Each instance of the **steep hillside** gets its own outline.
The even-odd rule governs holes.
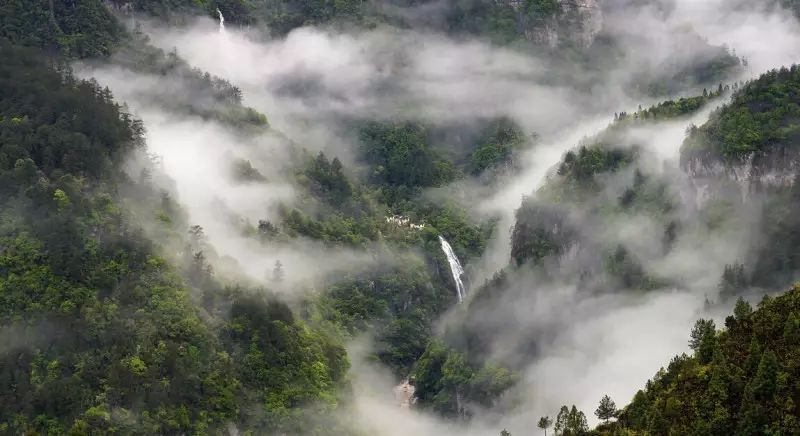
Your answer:
[[[75,79],[67,70],[57,69],[38,50],[18,47],[3,41],[0,45],[0,137],[0,323],[4,345],[0,351],[0,377],[7,388],[0,397],[0,428],[9,433],[80,434],[115,431],[130,434],[211,431],[238,421],[243,429],[297,431],[303,420],[299,405],[322,411],[336,404],[336,393],[348,366],[344,350],[326,335],[310,329],[283,304],[243,289],[224,289],[204,262],[202,251],[193,254],[184,271],[169,266],[160,247],[150,242],[133,223],[124,203],[148,208],[163,221],[164,231],[185,235],[185,229],[170,227],[180,222],[178,209],[144,177],[135,181],[126,176],[121,165],[128,154],[143,151],[142,125],[113,101],[111,94],[94,83]],[[219,297],[205,298],[203,309],[194,304],[204,291]],[[120,196],[119,185],[124,185],[133,198]],[[302,433],[316,431],[306,425]]]
[[[730,203],[751,202],[764,202],[760,228],[763,239],[755,243],[744,264],[753,285],[771,287],[785,286],[796,278],[800,262],[795,249],[800,231],[800,223],[797,219],[797,203],[798,189],[795,182],[800,166],[800,113],[797,108],[800,97],[800,68],[792,66],[771,71],[744,85],[735,93],[731,102],[715,111],[705,125],[691,128],[681,150],[681,165],[691,175],[696,186],[706,191],[706,197]]]
[[[694,435],[705,434],[718,435],[797,434],[800,430],[797,408],[800,374],[800,285],[777,297],[765,297],[754,312],[745,300],[738,300],[733,315],[726,318],[724,330],[715,330],[713,320],[699,320],[692,332],[690,344],[694,352],[691,356],[683,355],[677,356],[636,394],[632,402],[619,412],[618,423],[598,428],[597,434],[616,434],[623,429],[636,434],[664,435],[679,434]]]

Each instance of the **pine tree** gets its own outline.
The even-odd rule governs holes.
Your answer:
[[[779,368],[778,360],[774,352],[767,350],[762,354],[755,377],[746,385],[742,406],[742,419],[737,430],[739,434],[763,434],[766,427],[770,421],[770,411],[773,407],[773,401],[777,388],[777,379]]]
[[[746,319],[753,311],[751,305],[747,301],[740,297],[739,297],[735,305],[734,310],[734,314],[736,321],[740,322]]]
[[[601,399],[598,407],[594,414],[600,419],[603,420],[605,424],[608,424],[609,420],[616,415],[616,407],[615,403],[608,395],[604,395]]]
[[[566,430],[567,432],[569,413],[569,408],[565,405],[561,407],[561,408],[557,416],[555,423],[554,431],[557,436],[563,435]]]
[[[702,363],[707,363],[711,360],[716,339],[716,332],[713,320],[698,319],[696,322],[691,332],[689,342],[690,348],[694,351],[696,356],[700,361]]]
[[[785,325],[784,324],[783,338],[787,345],[795,346],[800,345],[800,318],[796,312],[791,312],[787,318]]]
[[[731,434],[731,417],[727,405],[732,378],[730,372],[724,353],[721,347],[717,346],[714,351],[711,366],[711,379],[708,386],[707,395],[708,408],[711,412],[708,423],[709,427],[709,431],[713,434]]]
[[[580,412],[574,404],[569,413],[568,421],[569,433],[564,433],[573,436],[579,436],[585,434],[588,430],[588,423],[585,415],[581,410]]]

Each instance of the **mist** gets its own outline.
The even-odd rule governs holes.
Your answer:
[[[604,21],[605,29],[625,40],[626,61],[607,71],[584,71],[576,78],[556,80],[545,56],[496,46],[484,40],[456,39],[426,31],[381,28],[366,31],[303,27],[278,40],[230,27],[221,32],[216,22],[203,18],[188,28],[166,29],[150,21],[143,26],[155,45],[167,50],[174,49],[192,65],[230,81],[242,90],[243,102],[268,116],[271,130],[244,137],[220,122],[167,111],[147,98],[163,91],[159,79],[113,65],[81,66],[78,72],[107,86],[145,123],[147,144],[165,174],[174,182],[174,194],[185,207],[190,223],[201,225],[215,251],[235,265],[221,271],[250,282],[266,283],[273,264],[279,259],[286,267],[287,290],[312,288],[334,272],[358,273],[393,264],[393,254],[378,258],[372,249],[332,248],[303,237],[284,244],[261,245],[245,234],[261,220],[280,220],[280,207],[295,204],[301,194],[286,171],[295,146],[341,158],[355,179],[363,174],[357,136],[341,122],[364,119],[419,120],[442,124],[508,115],[537,139],[516,159],[521,169],[492,186],[470,177],[424,193],[430,198],[445,197],[458,202],[477,220],[496,219],[496,229],[482,257],[468,264],[473,288],[510,264],[511,232],[523,196],[538,202],[537,191],[547,184],[565,153],[607,128],[616,113],[681,95],[647,99],[630,88],[631,79],[668,63],[677,69],[698,56],[690,45],[674,43],[674,29],[688,27],[713,45],[727,45],[748,61],[737,80],[747,80],[771,68],[800,60],[800,24],[787,12],[753,8],[728,10],[724,0],[704,1],[678,0],[668,19],[648,8],[609,14]],[[574,225],[594,237],[593,243],[624,245],[650,274],[681,278],[651,293],[586,293],[577,279],[520,273],[504,291],[501,302],[481,316],[502,332],[486,353],[493,359],[518,363],[522,379],[509,395],[520,397],[522,403],[500,415],[495,411],[477,409],[471,423],[448,422],[424,411],[399,409],[390,389],[398,382],[389,370],[366,360],[369,339],[359,338],[350,345],[354,389],[353,420],[375,435],[493,435],[506,428],[514,434],[528,434],[540,416],[554,416],[562,404],[576,404],[590,419],[600,397],[606,393],[622,406],[673,356],[688,351],[688,333],[698,317],[721,319],[730,309],[721,304],[704,313],[705,298],[716,299],[718,281],[724,266],[742,259],[756,227],[757,198],[741,209],[748,214],[714,237],[697,228],[682,228],[669,254],[652,249],[661,236],[652,218],[643,214],[607,225],[575,212]],[[727,94],[688,118],[626,129],[623,142],[641,147],[640,165],[665,183],[680,202],[674,216],[691,217],[697,213],[699,192],[679,166],[680,147],[689,126],[703,124],[715,108],[727,101]],[[230,176],[231,161],[248,160],[266,179],[257,183],[241,183]],[[608,198],[619,197],[630,173],[609,182]],[[441,320],[442,332],[462,319],[456,307]],[[582,254],[557,262],[564,271],[572,271],[582,260]],[[532,358],[518,351],[534,336],[538,353]],[[634,43],[631,37],[645,32],[653,37]]]

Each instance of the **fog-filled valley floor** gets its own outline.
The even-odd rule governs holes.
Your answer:
[[[800,4],[792,0],[534,0],[518,1],[82,0],[7,0],[0,4],[0,402],[0,434],[529,435],[800,435],[800,239],[800,37]]]

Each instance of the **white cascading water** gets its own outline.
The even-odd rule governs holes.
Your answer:
[[[217,11],[219,19],[219,26],[220,32],[224,32],[225,28],[224,22],[225,20],[223,15],[219,9],[218,7],[216,11]]]
[[[455,282],[456,286],[457,295],[459,303],[462,303],[465,295],[465,287],[461,278],[464,273],[464,271],[460,262],[449,243],[441,236],[439,236],[442,249],[446,256],[449,263],[454,282]]]

